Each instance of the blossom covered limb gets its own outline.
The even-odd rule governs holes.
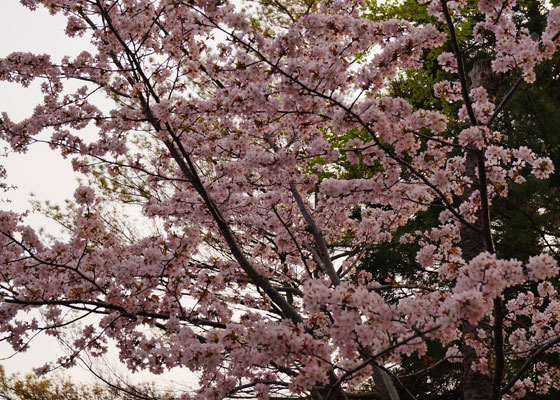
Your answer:
[[[335,98],[330,94],[326,94],[320,91],[316,88],[310,87],[296,77],[291,75],[279,67],[278,64],[266,58],[266,55],[261,52],[252,45],[236,35],[223,29],[216,25],[225,34],[230,35],[233,40],[240,43],[249,50],[254,53],[261,59],[272,67],[276,71],[306,91],[313,95],[324,99],[333,104],[357,122],[356,123],[367,131],[371,136],[376,145],[380,148],[392,159],[407,169],[433,191],[457,219],[464,225],[469,227],[475,231],[480,229],[473,225],[462,216],[451,203],[443,192],[423,174],[412,165],[402,158],[397,156],[394,152],[380,141],[378,135],[372,130],[372,126],[362,119],[362,117],[341,101]]]
[[[474,126],[478,124],[477,119],[472,108],[471,100],[469,94],[467,79],[464,67],[462,51],[459,47],[455,31],[455,27],[448,7],[448,0],[440,0],[442,11],[444,15],[446,23],[450,33],[450,39],[453,49],[456,61],[457,70],[461,87],[461,94],[469,117],[470,123]]]
[[[540,355],[552,347],[560,343],[560,337],[555,337],[557,338],[552,339],[538,348],[531,354],[508,382],[503,386],[501,390],[501,394],[507,394],[514,386],[519,379],[526,373],[528,369],[532,367],[535,362]]]

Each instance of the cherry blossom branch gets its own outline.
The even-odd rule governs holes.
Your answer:
[[[521,74],[517,79],[513,85],[502,99],[496,108],[486,124],[486,126],[490,127],[501,112],[502,110],[511,98],[515,92],[519,87],[523,81],[523,77]],[[552,37],[551,41],[553,42],[560,37],[560,30]]]
[[[442,9],[444,14],[449,33],[452,46],[456,59],[458,72],[462,95],[470,122],[472,126],[476,126],[478,123],[471,104],[466,76],[463,62],[462,53],[459,46],[454,26],[447,4],[447,0],[441,0]]]
[[[449,147],[461,149],[461,150],[472,151],[472,150],[465,146],[440,139],[434,136],[429,136],[425,134],[423,134],[419,132],[413,132],[414,135],[423,139],[436,142]]]
[[[433,191],[434,191],[444,204],[445,207],[463,224],[476,232],[481,233],[480,229],[463,218],[452,205],[444,194],[432,183],[428,179],[409,163],[397,156],[381,143],[379,139],[371,129],[369,125],[357,114],[339,101],[328,95],[309,87],[292,75],[282,69],[275,63],[271,61],[252,45],[241,39],[233,33],[228,31],[221,27],[201,11],[197,10],[198,13],[206,18],[216,28],[241,44],[256,55],[276,71],[308,92],[326,100],[338,107],[354,118],[356,122],[368,132],[378,146],[392,159],[403,166]]]
[[[484,124],[488,127],[492,126],[495,120],[512,97],[523,81],[523,77],[520,76],[502,99],[496,108],[486,124]]]
[[[65,327],[77,322],[87,317],[94,312],[88,312],[71,319],[65,322],[56,324],[52,324],[45,326],[36,328],[36,332],[27,340],[20,346],[18,343],[18,349],[15,349],[14,353],[8,356],[0,358],[0,361],[4,361],[12,358],[18,354],[22,352],[27,351],[29,344],[40,334],[45,331]],[[5,337],[0,338],[0,342],[7,341],[14,336],[13,334]]]
[[[340,283],[340,278],[338,275],[330,257],[328,249],[322,233],[318,227],[313,217],[309,211],[302,197],[297,188],[295,183],[292,179],[289,183],[290,190],[295,200],[297,205],[305,220],[309,229],[313,236],[319,253],[319,257],[326,272],[334,286],[338,286]],[[279,149],[278,146],[273,142],[269,135],[265,134],[264,137],[267,142],[276,153]]]
[[[256,380],[250,383],[238,386],[227,393],[225,397],[228,397],[242,390],[249,388],[251,388],[259,384],[272,385],[288,387],[290,385],[287,383],[282,381],[274,380]]]
[[[340,279],[336,272],[335,268],[330,257],[323,235],[317,226],[314,219],[308,210],[293,180],[289,182],[290,189],[299,208],[315,240],[319,253],[320,258],[333,285],[337,287],[340,283]]]
[[[130,62],[133,67],[133,73],[138,74],[141,78],[141,82],[143,82],[146,88],[157,102],[159,102],[159,97],[154,89],[150,83],[149,79],[144,73],[143,69],[135,53],[131,51],[129,47],[115,28],[112,23],[112,20],[107,10],[100,4],[99,0],[96,0],[96,4],[99,10],[101,15],[107,26],[107,27],[112,33],[120,44],[123,50],[127,56]]]
[[[379,291],[395,289],[417,289],[423,291],[431,292],[435,292],[439,290],[437,289],[436,289],[422,285],[406,284],[393,284],[389,285],[385,285],[373,287],[371,290],[375,291]]]
[[[364,257],[367,252],[373,245],[373,243],[369,243],[371,244],[364,246],[364,247],[360,252],[360,253],[356,255],[356,251],[351,251],[349,255],[348,256],[350,257],[355,255],[355,257],[351,264],[345,269],[344,270],[344,265],[342,264],[337,272],[338,275],[341,279],[353,270],[361,259]]]
[[[433,364],[421,370],[411,373],[397,376],[400,378],[403,379],[422,375],[428,371],[436,367],[449,359],[450,358],[446,356],[439,360]]]
[[[205,189],[188,154],[168,123],[166,124],[166,130],[172,138],[173,142],[165,139],[164,143],[182,171],[202,198],[215,221],[234,257],[253,282],[264,290],[272,301],[277,304],[284,314],[291,319],[294,324],[301,323],[303,319],[284,297],[277,292],[268,280],[258,273],[244,255],[227,223]],[[141,81],[155,100],[159,103],[159,97],[143,72],[140,63],[136,59],[136,55],[132,52],[113,26],[107,13],[97,0],[97,6],[107,22],[109,28],[116,37],[135,69],[140,75]],[[153,114],[146,100],[141,97],[142,109],[158,133],[163,130],[159,121]]]
[[[507,394],[510,390],[515,384],[522,375],[529,369],[539,356],[547,350],[560,342],[560,336],[551,340],[547,343],[541,346],[529,357],[526,360],[516,373],[502,389],[501,388],[500,394]]]
[[[494,19],[493,24],[496,25],[501,17],[503,12],[504,11],[506,6],[508,3],[508,1],[506,0],[504,1],[503,1],[499,11],[497,15]]]
[[[148,170],[137,165],[111,160],[97,155],[87,154],[88,157],[98,161],[97,163],[92,163],[86,164],[89,166],[97,164],[104,164],[132,170],[146,174],[148,176],[162,180],[172,182],[179,182],[183,183],[190,182],[186,179],[184,179],[167,176],[154,172]],[[78,147],[67,144],[59,143],[49,140],[45,140],[23,135],[17,135],[17,136],[31,140],[35,143],[42,143],[54,147],[63,148],[76,154],[84,154]],[[2,122],[0,118],[0,125]],[[47,126],[53,126],[52,124]],[[14,132],[12,135],[16,135]]]
[[[299,243],[287,225],[281,217],[277,211],[275,206],[271,206],[274,213],[292,240],[297,249],[301,259],[309,276],[311,277],[312,275],[311,271],[307,262],[307,258],[303,253],[303,251]]]
[[[168,314],[152,312],[143,310],[134,312],[130,312],[124,307],[100,301],[88,300],[31,300],[19,299],[15,298],[3,298],[6,303],[34,306],[49,305],[59,305],[77,310],[106,315],[111,313],[107,310],[117,311],[121,315],[133,319],[140,317],[144,317],[151,318],[155,320],[160,319],[167,320],[172,317]],[[223,323],[207,320],[195,318],[188,318],[179,317],[178,319],[182,321],[188,322],[196,326],[202,325],[217,328],[225,329],[227,326]],[[96,307],[94,310],[85,306],[91,306]]]
[[[178,164],[182,171],[198,193],[202,198],[230,249],[234,257],[253,282],[258,286],[262,288],[269,297],[294,324],[302,323],[303,319],[297,312],[278,291],[276,291],[269,281],[255,270],[255,269],[247,259],[240,248],[234,235],[229,226],[205,189],[196,172],[193,165],[178,139],[172,134],[172,130],[168,130],[174,141],[181,149],[181,153],[175,148],[174,144],[167,140],[165,142],[171,154]]]
[[[82,357],[78,356],[78,358],[81,362],[88,370],[89,372],[106,385],[111,388],[118,391],[126,394],[134,399],[147,400],[160,400],[150,396],[146,396],[137,390],[132,386],[128,385],[124,387],[112,382],[101,374],[96,371],[92,366],[84,361]]]
[[[59,264],[54,262],[43,260],[35,255],[35,253],[29,248],[10,234],[0,231],[0,233],[9,239],[15,244],[19,246],[28,254],[30,258],[34,260],[41,265],[46,265],[71,271],[77,274],[78,276],[91,284],[101,292],[101,293],[106,294],[106,290],[98,285],[98,283],[93,279],[87,277],[84,273],[79,270],[79,260],[77,267],[72,267],[65,264]],[[83,249],[84,255],[86,250],[87,244]]]
[[[434,331],[440,328],[442,325],[437,325],[431,328],[417,333],[392,345],[385,349],[369,357],[361,363],[355,367],[351,369],[346,371],[338,380],[333,386],[335,387],[339,385],[354,374],[367,366],[372,362],[388,353],[397,348],[413,340],[426,334]]]

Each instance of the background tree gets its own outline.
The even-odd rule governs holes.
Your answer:
[[[0,399],[7,400],[151,400],[160,399],[165,395],[161,393],[157,393],[153,386],[146,384],[134,387],[132,386],[125,387],[90,385],[78,385],[68,380],[57,377],[48,379],[46,378],[39,378],[34,375],[29,374],[22,378],[16,374],[7,375],[1,365],[0,367]],[[171,397],[165,397],[171,400]]]

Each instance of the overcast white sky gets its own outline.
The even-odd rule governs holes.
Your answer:
[[[0,42],[0,57],[4,57],[14,51],[22,51],[38,53],[48,53],[59,59],[66,54],[78,54],[89,45],[87,40],[71,40],[64,35],[65,20],[62,16],[52,17],[43,7],[33,13],[20,5],[18,0],[2,0],[0,6],[0,34],[3,39]],[[10,156],[8,160],[1,160],[8,171],[8,182],[17,185],[17,189],[7,194],[12,203],[7,206],[18,212],[29,208],[28,198],[30,193],[34,193],[39,199],[56,201],[60,203],[66,198],[72,197],[75,184],[75,178],[69,160],[64,160],[45,145],[34,145],[27,154]],[[39,87],[40,83],[36,82],[28,88],[23,88],[16,84],[0,82],[0,112],[7,112],[12,120],[18,121],[29,116],[37,103],[41,98]],[[48,222],[35,216],[28,219],[29,223],[44,225]],[[5,204],[0,205],[4,208]]]
[[[11,155],[6,159],[0,157],[0,161],[8,170],[8,182],[18,187],[5,194],[0,192],[0,209],[9,209],[20,212],[30,208],[29,194],[33,192],[37,199],[50,201],[62,204],[65,199],[71,199],[77,185],[76,180],[77,175],[73,172],[69,160],[65,160],[45,145],[36,144],[24,155]],[[0,0],[0,59],[15,51],[21,51],[50,54],[55,61],[66,55],[76,55],[90,47],[87,39],[71,39],[64,36],[65,19],[61,16],[52,17],[43,7],[33,12],[20,5],[19,0]],[[6,344],[0,342],[0,362],[8,372],[26,373],[48,361],[54,360],[63,353],[54,340],[43,335],[37,338],[29,351],[7,359],[13,352]],[[15,84],[0,82],[0,112],[7,112],[12,120],[18,121],[29,116],[35,106],[41,99],[38,81],[29,88],[23,88]],[[57,229],[57,225],[38,215],[32,215],[25,221],[34,227],[42,226],[51,231]],[[84,381],[92,380],[91,376],[77,368],[67,373],[74,379]],[[178,372],[166,377],[186,384],[191,380],[185,371]],[[162,378],[140,373],[133,381],[156,380],[162,383]],[[0,147],[4,147],[5,143],[0,142]],[[112,358],[116,359],[117,355],[113,353]],[[6,199],[12,201],[7,204]]]

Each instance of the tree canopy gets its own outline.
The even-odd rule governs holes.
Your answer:
[[[13,53],[0,60],[0,79],[26,86],[39,79],[44,96],[27,120],[14,121],[4,112],[0,120],[0,136],[14,152],[23,152],[48,134],[52,149],[69,158],[90,184],[79,185],[67,210],[46,210],[69,231],[65,240],[40,235],[12,210],[0,211],[0,332],[16,351],[26,350],[33,335],[42,331],[57,337],[73,326],[71,354],[39,369],[44,373],[55,365],[72,366],[83,352],[101,357],[115,341],[121,359],[132,372],[143,368],[154,373],[185,366],[198,374],[198,382],[182,399],[264,398],[317,400],[439,398],[490,400],[554,396],[560,387],[560,296],[558,292],[557,125],[560,10],[554,2],[502,0],[428,0],[378,4],[374,1],[308,0],[241,2],[222,0],[21,0],[30,10],[42,6],[67,17],[66,34],[89,37],[96,51],[54,61],[48,54]],[[139,229],[127,229],[126,205],[140,208],[146,225]]]
[[[23,378],[16,374],[7,375],[1,365],[0,367],[0,399],[5,400],[158,400],[164,397],[170,400],[171,396],[166,397],[165,393],[159,393],[154,389],[153,385],[145,384],[134,387],[130,385],[123,386],[111,385],[82,385],[74,383],[68,379],[58,377],[44,378],[40,378],[30,373]]]

